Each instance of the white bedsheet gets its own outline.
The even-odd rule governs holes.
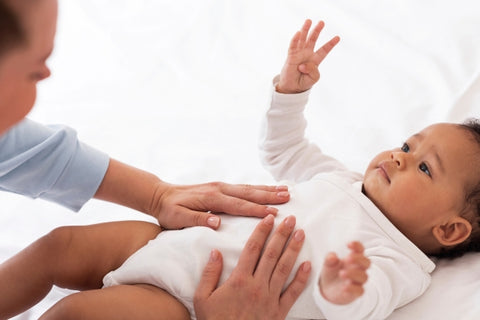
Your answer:
[[[322,19],[327,23],[320,42],[336,34],[341,35],[342,41],[321,66],[321,81],[314,87],[308,108],[309,136],[327,152],[339,158],[353,168],[362,172],[369,160],[380,150],[401,144],[409,135],[431,123],[442,121],[461,121],[469,116],[480,116],[480,10],[477,0],[412,0],[392,1],[370,0],[358,1],[336,0],[257,0],[253,1],[215,0],[202,1],[190,0],[61,0],[56,51],[49,62],[54,75],[40,86],[38,103],[31,117],[44,123],[65,123],[77,129],[81,139],[123,161],[153,172],[165,180],[176,183],[196,183],[219,180],[235,183],[274,183],[259,163],[256,146],[260,120],[268,102],[271,78],[281,70],[290,38],[308,17],[315,21]],[[92,223],[117,219],[150,219],[134,211],[93,200],[77,214],[47,202],[1,193],[0,198],[0,261],[4,260],[40,236],[59,225]],[[433,284],[423,297],[395,312],[389,319],[480,319],[480,254],[472,254],[453,261],[441,261],[433,275]],[[69,292],[56,288],[43,302],[17,319],[35,319],[58,299]]]

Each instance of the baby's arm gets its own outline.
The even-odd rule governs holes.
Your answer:
[[[364,246],[359,242],[350,242],[348,245],[350,252],[347,256],[341,259],[333,252],[328,254],[325,259],[319,282],[319,286],[321,294],[326,300],[339,305],[349,304],[362,295],[364,291],[363,287],[367,280],[367,270],[370,265],[370,260],[364,254]]]
[[[291,40],[287,58],[280,75],[279,81],[276,87],[277,92],[290,94],[303,92],[309,89],[319,80],[320,76],[318,69],[319,65],[338,42],[340,39],[337,35],[316,51],[314,51],[317,39],[324,26],[324,22],[320,21],[314,28],[309,36],[308,33],[313,21],[306,20],[301,30],[297,32]]]
[[[275,91],[272,96],[271,104],[266,114],[260,139],[260,154],[263,164],[277,180],[305,181],[322,172],[342,171],[346,169],[339,161],[324,154],[316,145],[309,142],[304,135],[307,123],[303,113],[308,100],[309,90],[319,78],[318,66],[332,49],[339,41],[338,37],[333,38],[319,49],[314,51],[316,42],[325,23],[319,22],[310,33],[311,21],[307,20],[301,30],[297,32],[291,41],[286,61],[280,75],[274,79]]]

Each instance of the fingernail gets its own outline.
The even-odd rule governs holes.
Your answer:
[[[300,230],[295,231],[294,235],[294,239],[299,242],[303,241],[305,237],[305,235],[303,231],[303,230],[300,229]]]
[[[326,262],[331,265],[332,265],[336,264],[337,260],[337,259],[336,255],[332,252],[329,252],[326,257]]]
[[[293,228],[295,226],[295,222],[296,220],[294,216],[290,216],[286,218],[285,219],[284,221],[285,223],[288,227]]]
[[[276,190],[281,191],[288,191],[288,186],[284,185],[280,185],[282,186],[276,186]]]
[[[280,191],[282,192],[278,192],[277,195],[278,197],[285,198],[289,196],[289,192],[287,191]]]
[[[278,213],[278,209],[273,207],[267,207],[266,210],[267,214],[277,215],[276,214]]]
[[[218,227],[220,222],[220,218],[215,216],[212,216],[207,219],[207,224],[211,227],[216,228]]]
[[[311,263],[308,261],[307,261],[303,263],[302,267],[302,271],[306,273],[310,271],[311,269]]]
[[[210,258],[210,262],[214,262],[218,261],[219,257],[219,254],[217,250],[213,249],[212,251],[211,249]]]
[[[269,214],[268,216],[263,219],[263,222],[268,225],[273,225],[274,223],[274,219],[273,215]]]

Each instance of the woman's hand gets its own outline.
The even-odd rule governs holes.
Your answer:
[[[191,226],[206,226],[216,229],[220,226],[220,218],[213,213],[226,213],[234,215],[261,217],[262,218],[270,214],[276,215],[278,209],[265,205],[268,204],[278,204],[287,202],[289,199],[288,187],[284,186],[240,185],[235,185],[218,182],[211,182],[211,183],[192,185],[168,185],[154,203],[150,210],[150,214],[156,217],[163,227],[174,229]]]
[[[194,185],[175,185],[167,183],[150,173],[111,159],[105,176],[95,195],[95,198],[126,206],[148,214],[156,218],[161,226],[168,229],[176,229],[193,226],[206,226],[216,229],[220,226],[220,218],[214,214],[218,212],[235,215],[264,217],[270,214],[276,215],[277,209],[266,204],[280,204],[289,201],[288,186],[270,186],[234,185],[218,182]]]
[[[228,279],[220,287],[216,288],[223,268],[221,252],[213,250],[195,295],[194,302],[197,318],[201,320],[217,320],[233,319],[237,320],[266,319],[277,320],[285,318],[290,309],[305,287],[311,268],[310,262],[303,262],[298,269],[294,278],[284,292],[282,290],[291,271],[304,241],[305,236],[303,230],[296,230],[285,248],[285,244],[294,230],[295,218],[291,216],[285,219],[276,230],[266,246],[262,256],[261,253],[267,239],[273,227],[273,216],[269,215],[259,223],[242,251],[238,264]]]

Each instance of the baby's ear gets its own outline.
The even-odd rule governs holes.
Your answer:
[[[442,225],[438,225],[433,228],[432,232],[435,237],[439,243],[445,246],[453,246],[459,244],[463,242],[471,235],[472,227],[469,221],[459,216],[456,216],[446,223]]]

